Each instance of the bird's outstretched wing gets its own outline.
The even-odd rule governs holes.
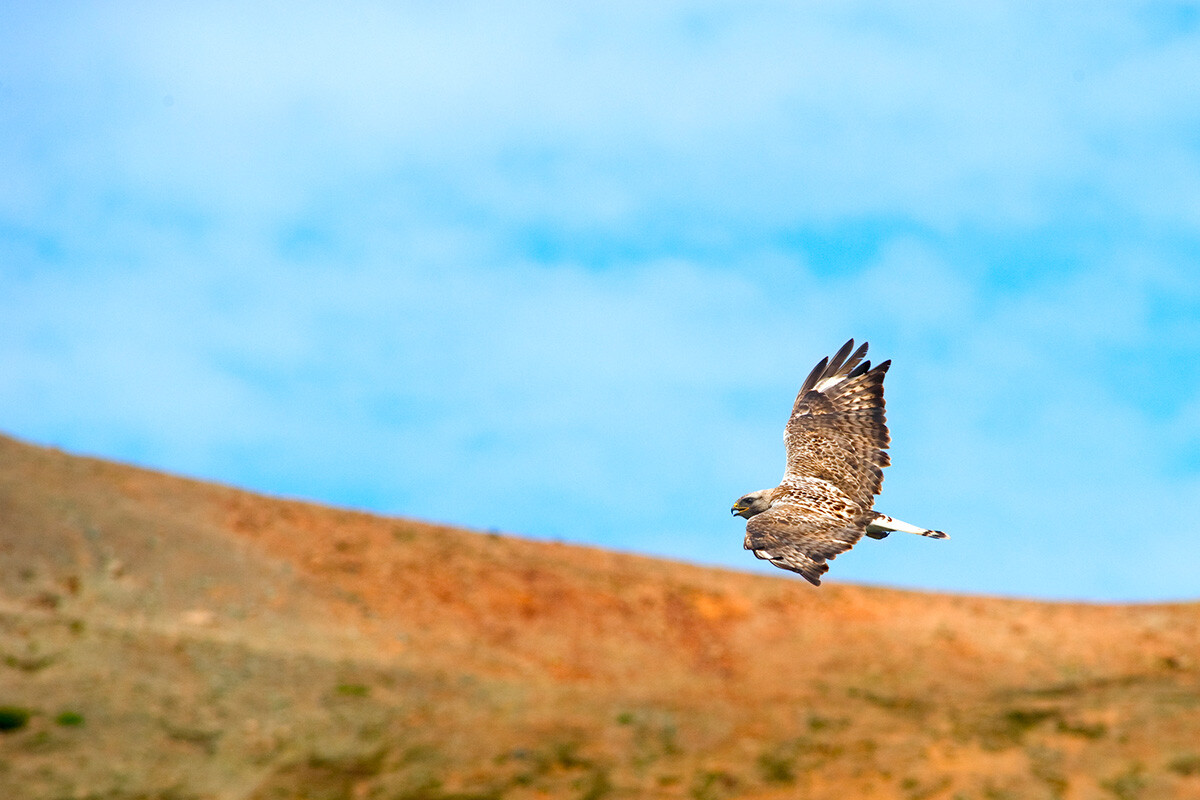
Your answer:
[[[784,433],[787,461],[785,473],[770,509],[749,519],[745,547],[776,565],[799,573],[815,585],[828,568],[826,561],[855,545],[875,515],[871,508],[882,483],[882,469],[890,463],[886,450],[890,441],[886,423],[882,383],[891,361],[872,367],[864,359],[867,343],[855,350],[851,339],[831,358],[823,359],[808,376],[798,395]]]
[[[787,503],[777,503],[768,510],[749,519],[744,548],[754,551],[757,557],[767,559],[775,566],[799,573],[812,584],[820,585],[821,577],[829,568],[826,561],[851,548],[862,536],[870,513],[859,518],[841,519],[824,515],[809,507]]]
[[[805,478],[827,481],[835,486],[863,511],[869,510],[882,486],[882,469],[891,462],[886,450],[890,442],[886,421],[883,381],[891,362],[887,360],[872,369],[869,361],[863,361],[868,345],[864,344],[851,354],[855,343],[852,338],[830,359],[823,359],[809,375],[798,394],[784,433],[787,460],[783,484],[792,479]]]

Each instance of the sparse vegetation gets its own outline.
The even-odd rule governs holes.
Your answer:
[[[1034,727],[1047,720],[1060,718],[1061,712],[1057,709],[1011,709],[1003,714],[1003,722],[1007,728],[1020,734]]]
[[[116,467],[75,471],[71,457],[16,445],[0,437],[0,499],[6,567],[0,581],[0,693],[14,713],[0,742],[0,796],[44,800],[78,796],[179,800],[228,794],[253,800],[620,800],[754,800],[761,797],[1011,800],[1103,795],[1120,800],[1189,795],[1200,775],[1200,688],[1196,634],[1200,605],[1120,609],[939,596],[832,584],[817,590],[790,579],[725,572],[321,509]],[[1144,646],[1148,630],[1171,660],[1161,663]],[[64,588],[57,607],[36,599],[48,587]],[[119,554],[121,574],[104,570]]]
[[[582,743],[576,737],[553,742],[550,746],[551,759],[553,764],[567,770],[586,768],[592,766],[592,761],[581,755]]]
[[[739,787],[739,782],[735,776],[723,770],[704,770],[696,775],[689,792],[689,796],[694,800],[724,800],[735,795]]]
[[[9,654],[4,657],[4,662],[6,666],[25,672],[31,673],[38,672],[53,664],[56,659],[54,655],[32,656],[21,656]]]
[[[1101,787],[1112,794],[1118,800],[1137,800],[1140,796],[1147,783],[1144,773],[1144,769],[1141,764],[1133,764],[1125,771],[1111,778],[1100,782]]]
[[[767,783],[786,784],[794,783],[796,779],[795,768],[795,762],[796,754],[794,745],[773,748],[758,755],[757,764],[762,779]]]
[[[614,786],[609,771],[606,767],[594,767],[579,783],[580,793],[577,800],[601,800],[613,792]]]
[[[0,706],[0,733],[8,733],[20,730],[26,726],[32,714],[30,710],[25,708],[14,706]]]
[[[1042,747],[1033,747],[1028,752],[1032,775],[1045,785],[1054,799],[1066,798],[1070,783],[1063,769],[1065,759],[1062,752]]]
[[[1183,776],[1200,776],[1200,754],[1191,753],[1176,757],[1169,762],[1168,769],[1176,774]]]
[[[1062,733],[1072,736],[1094,740],[1103,738],[1106,734],[1108,730],[1107,726],[1102,723],[1085,724],[1081,723],[1071,723],[1064,719],[1059,719],[1057,726],[1057,730]]]
[[[813,714],[808,716],[807,725],[809,730],[814,733],[818,733],[822,731],[838,731],[843,730],[850,725],[850,720],[846,718],[829,718],[821,715]]]
[[[912,777],[907,778],[901,781],[901,788],[905,793],[906,800],[926,800],[943,792],[953,781],[949,776],[942,775],[924,780]]]
[[[878,693],[870,689],[858,688],[852,688],[847,691],[850,697],[860,698],[877,707],[899,715],[918,718],[923,717],[929,710],[929,705],[927,701],[916,697],[893,695]]]
[[[1033,731],[1050,727],[1047,723],[1056,722],[1054,728],[1060,730],[1063,723],[1062,711],[1057,708],[1033,707],[1016,707],[1006,709],[986,719],[971,733],[977,737],[984,747],[990,750],[997,750],[1021,745],[1029,734]]]
[[[214,753],[223,734],[222,729],[204,729],[193,727],[176,725],[164,719],[162,726],[168,738],[174,741],[194,745],[203,752],[210,755]]]

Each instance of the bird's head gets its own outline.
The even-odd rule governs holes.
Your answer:
[[[770,506],[772,498],[772,490],[760,490],[743,496],[734,503],[731,510],[732,514],[748,519],[753,516],[767,510]]]

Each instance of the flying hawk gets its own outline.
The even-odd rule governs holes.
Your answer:
[[[852,338],[831,358],[822,358],[802,385],[785,429],[786,469],[779,487],[747,494],[735,501],[731,512],[748,520],[744,547],[778,567],[797,572],[815,586],[828,568],[826,561],[851,548],[863,535],[882,540],[895,530],[940,539],[949,538],[944,532],[916,527],[872,510],[875,495],[880,492],[890,439],[886,425],[883,380],[891,362],[887,360],[872,369],[869,361],[863,361],[869,345],[865,342],[855,351]]]

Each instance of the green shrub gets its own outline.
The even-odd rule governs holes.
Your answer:
[[[606,767],[595,767],[590,774],[578,784],[582,791],[578,800],[602,800],[612,792],[614,787]]]
[[[736,777],[722,770],[708,770],[698,773],[694,778],[688,794],[693,800],[723,800],[734,795],[737,790],[739,783]]]
[[[1003,715],[1003,721],[1007,727],[1018,735],[1036,726],[1046,720],[1058,718],[1060,715],[1058,711],[1053,709],[1012,709]]]
[[[1065,734],[1071,735],[1093,740],[1103,738],[1107,732],[1107,727],[1104,723],[1086,724],[1075,724],[1069,723],[1064,720],[1060,720],[1057,727],[1058,731]]]
[[[796,777],[794,767],[794,754],[777,749],[762,753],[758,756],[757,765],[763,780],[768,783],[785,784],[795,783]]]
[[[1100,781],[1100,786],[1110,792],[1119,800],[1136,800],[1141,794],[1147,783],[1141,764],[1134,764],[1127,771],[1108,780]]]
[[[27,724],[32,712],[23,708],[11,706],[4,706],[0,708],[0,733],[6,733],[16,731],[22,728]]]
[[[1200,755],[1194,754],[1188,754],[1176,758],[1168,764],[1168,768],[1177,774],[1184,776],[1189,776],[1200,775]]]

